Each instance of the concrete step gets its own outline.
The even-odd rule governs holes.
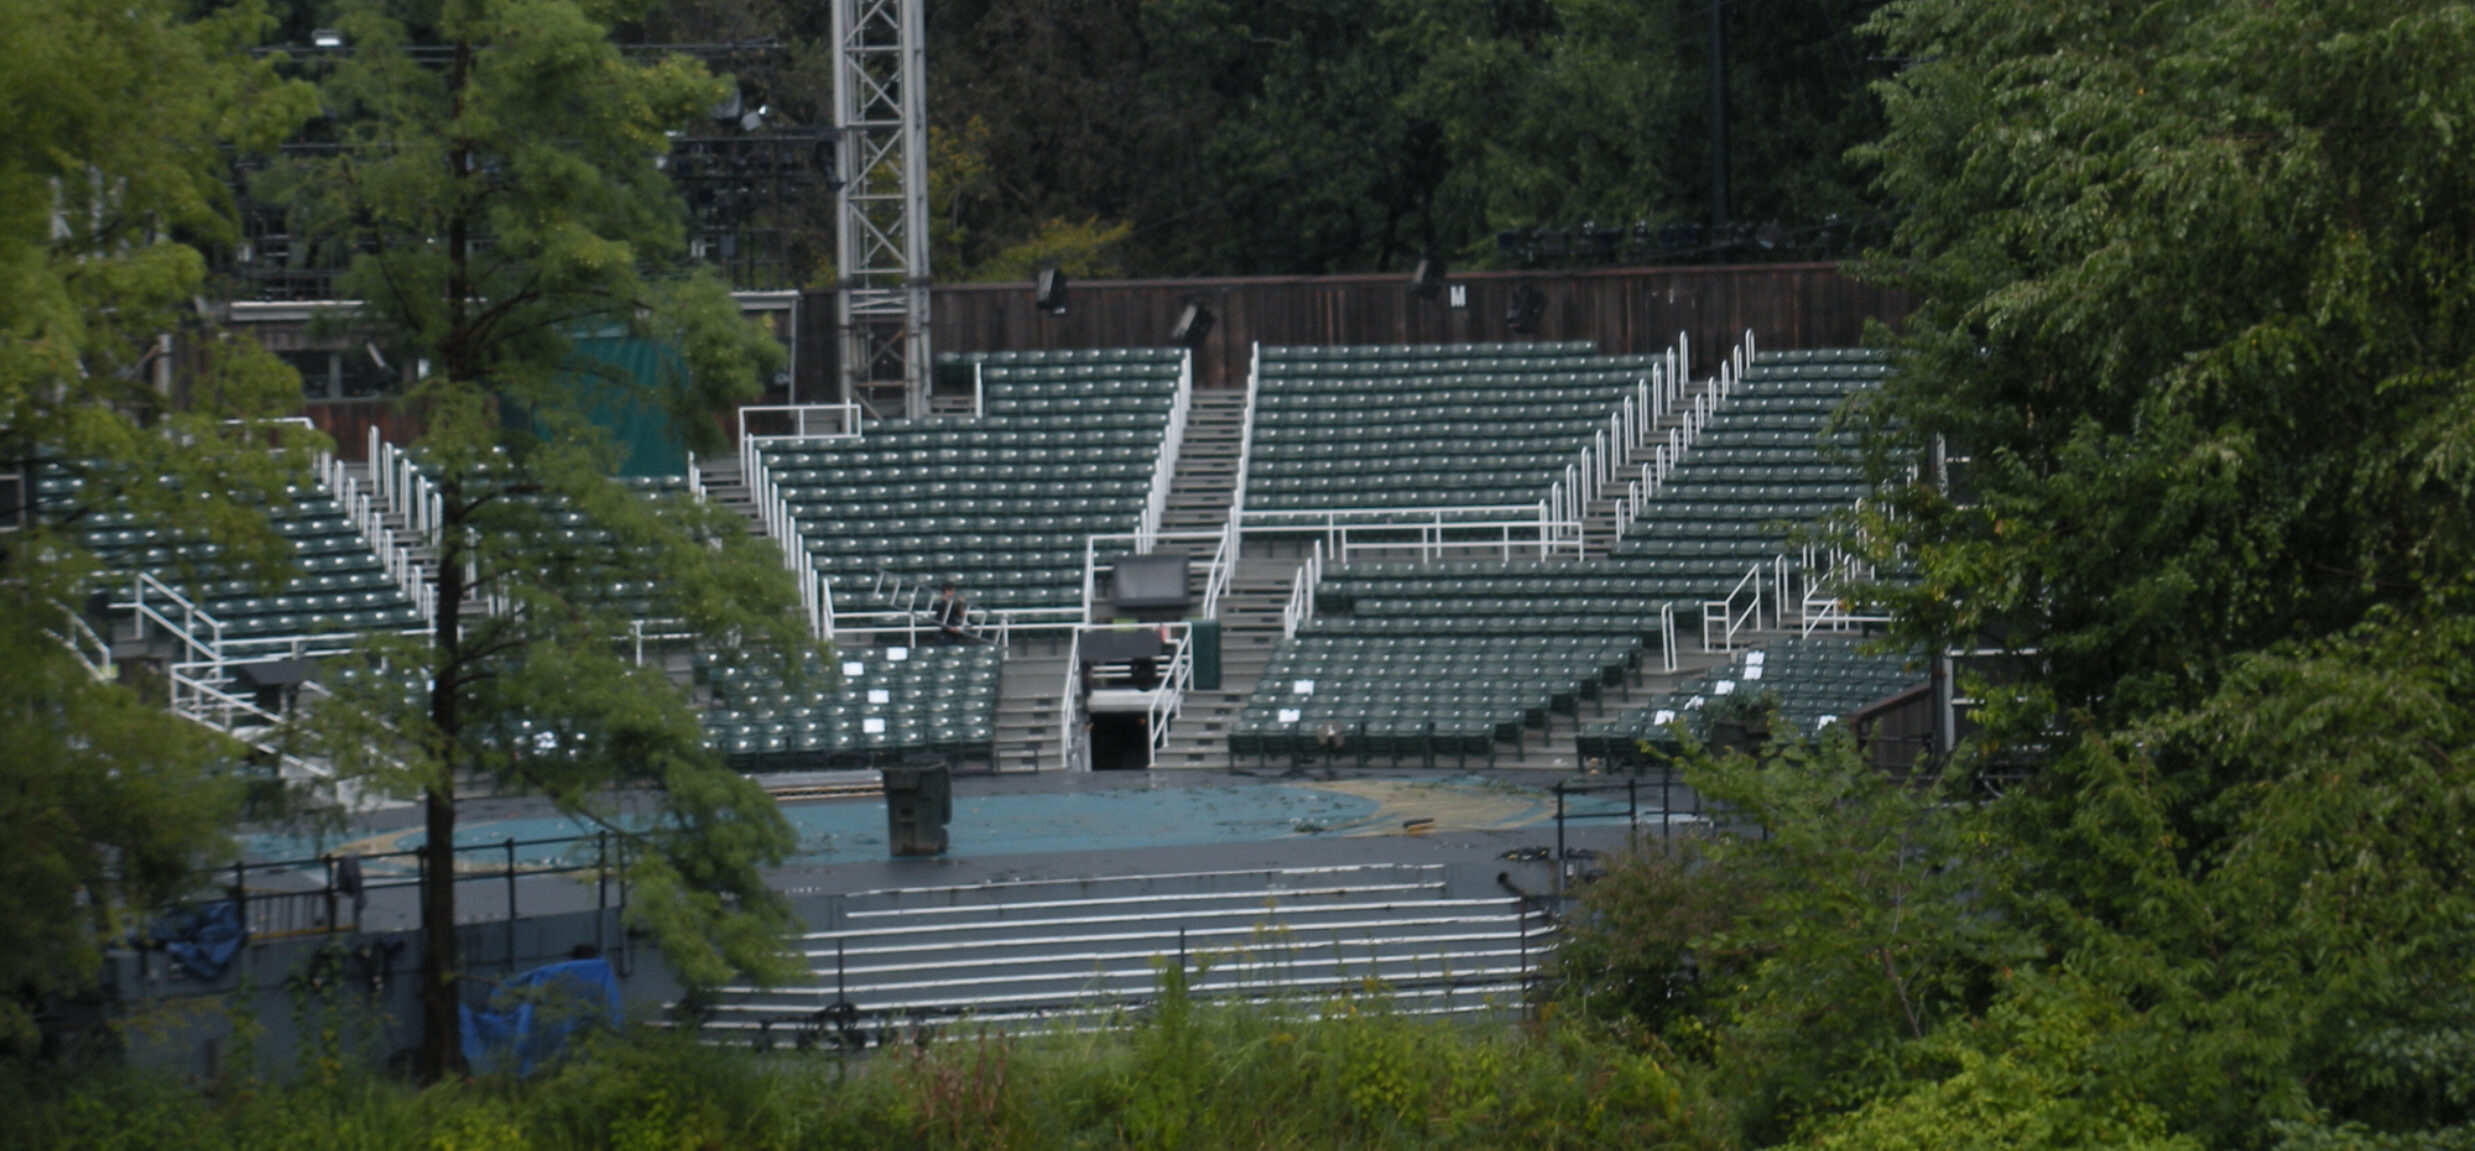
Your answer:
[[[802,1041],[888,1043],[928,1021],[967,1016],[978,1021],[1023,1019],[1137,1004],[1157,989],[1161,958],[1219,957],[1191,983],[1196,993],[1251,997],[1266,994],[1317,994],[1383,979],[1396,1011],[1494,1013],[1514,1008],[1554,938],[1552,921],[1487,877],[1493,865],[1471,869],[1412,866],[1203,873],[855,894],[808,917],[832,926],[802,939],[810,978],[780,989],[728,988],[702,1026],[708,1039]],[[858,1009],[854,1030],[819,1036],[815,1021],[823,1007],[839,999]]]

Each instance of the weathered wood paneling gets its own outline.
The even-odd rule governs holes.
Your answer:
[[[1050,317],[1037,311],[1029,283],[955,285],[937,288],[932,299],[933,342],[940,351],[1163,345],[1187,300],[1201,301],[1218,319],[1198,358],[1200,382],[1212,386],[1242,386],[1252,344],[1460,343],[1523,339],[1593,339],[1609,353],[1647,353],[1665,348],[1680,330],[1691,335],[1699,359],[1731,344],[1749,327],[1765,346],[1777,348],[1844,346],[1859,342],[1868,318],[1896,324],[1911,308],[1904,294],[1856,282],[1826,264],[1632,269],[1565,273],[1497,272],[1456,275],[1451,282],[1466,289],[1465,308],[1409,295],[1403,275],[1148,281],[1090,281],[1071,284],[1069,313]],[[1506,312],[1523,286],[1535,287],[1547,302],[1536,335],[1519,338],[1510,332]],[[832,314],[830,295],[811,298],[808,314]],[[830,387],[830,373],[815,382]]]

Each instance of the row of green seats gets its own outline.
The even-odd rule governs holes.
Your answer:
[[[951,351],[938,354],[936,361],[939,365],[988,364],[1051,364],[1178,363],[1187,355],[1183,347],[1113,347],[1074,349],[1022,349],[991,351]]]
[[[1595,341],[1516,341],[1424,344],[1305,345],[1263,345],[1257,350],[1265,363],[1310,359],[1342,361],[1399,359],[1412,360],[1448,359],[1459,357],[1508,357],[1563,358],[1597,355]]]
[[[1499,612],[1455,618],[1428,611],[1406,611],[1390,615],[1368,613],[1320,618],[1300,634],[1373,637],[1483,635],[1512,627],[1530,634],[1553,636],[1625,636],[1640,642],[1655,642],[1664,629],[1659,614],[1538,614]]]
[[[1058,514],[957,514],[906,517],[901,523],[915,535],[969,537],[1028,536],[1043,537],[1070,536],[1078,539],[1090,533],[1112,531],[1124,523],[1124,513]],[[832,539],[810,539],[806,545],[812,553],[821,554],[834,550]],[[851,521],[819,520],[811,522],[829,532],[841,531],[837,526]]]
[[[1170,410],[1172,397],[1165,395],[1119,395],[1049,397],[1045,396],[985,397],[983,408],[988,416],[1010,418],[1061,415],[1070,416],[1131,413],[1141,418],[1125,421],[1125,426],[1141,426],[1153,420],[1165,420],[1165,414]]]
[[[1352,395],[1312,394],[1258,397],[1255,418],[1258,428],[1312,423],[1341,414],[1348,418],[1380,417],[1401,422],[1464,422],[1470,420],[1538,420],[1552,422],[1605,418],[1622,397],[1575,397],[1560,395],[1529,400],[1502,398],[1466,399],[1450,396],[1397,393],[1386,397],[1365,398]]]
[[[1695,678],[1646,707],[1583,729],[1581,751],[1622,761],[1640,758],[1644,741],[1656,748],[1672,748],[1676,739],[1669,725],[1679,723],[1700,739],[1708,736],[1707,713],[1713,701],[1732,695],[1751,701],[1758,712],[1776,711],[1779,724],[1772,736],[1802,737],[1816,733],[1847,714],[1925,682],[1926,674],[1914,653],[1876,652],[1857,642],[1825,635],[1789,640],[1740,656],[1736,661]]]
[[[1438,408],[1299,409],[1257,412],[1256,433],[1258,439],[1292,440],[1341,426],[1378,425],[1388,437],[1405,438],[1435,437],[1457,439],[1514,436],[1565,438],[1582,429],[1594,430],[1608,415],[1609,405],[1548,405],[1508,408],[1498,412],[1454,414]]]
[[[1176,364],[1125,363],[1082,365],[989,364],[982,366],[980,378],[984,389],[1015,388],[1027,385],[1062,384],[1084,391],[1100,391],[1119,386],[1130,386],[1150,390],[1174,390],[1180,374]]]
[[[1339,377],[1301,374],[1271,375],[1260,381],[1256,390],[1257,406],[1371,406],[1393,399],[1411,402],[1493,404],[1615,399],[1637,392],[1644,378],[1636,373],[1596,371],[1542,372],[1532,370],[1497,374],[1469,373],[1414,375],[1384,375],[1365,373]]]
[[[841,454],[802,452],[766,456],[766,468],[780,481],[787,476],[805,476],[809,482],[856,483],[878,482],[870,477],[883,473],[934,469],[936,474],[927,481],[909,477],[894,482],[920,482],[972,478],[972,473],[994,467],[1025,468],[1043,470],[1074,466],[1114,464],[1131,467],[1154,459],[1158,452],[1140,445],[1095,444],[1078,447],[1038,447],[996,446],[899,449]]]

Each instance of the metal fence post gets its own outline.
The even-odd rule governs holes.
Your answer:
[[[512,835],[505,840],[504,846],[506,862],[506,885],[509,904],[507,915],[506,940],[508,969],[511,975],[515,972],[517,963],[516,946],[517,893],[516,842]]]

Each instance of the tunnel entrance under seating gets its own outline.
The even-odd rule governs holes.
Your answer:
[[[1135,713],[1098,713],[1091,716],[1090,745],[1091,765],[1094,770],[1147,770],[1150,766],[1151,747],[1147,714]]]

